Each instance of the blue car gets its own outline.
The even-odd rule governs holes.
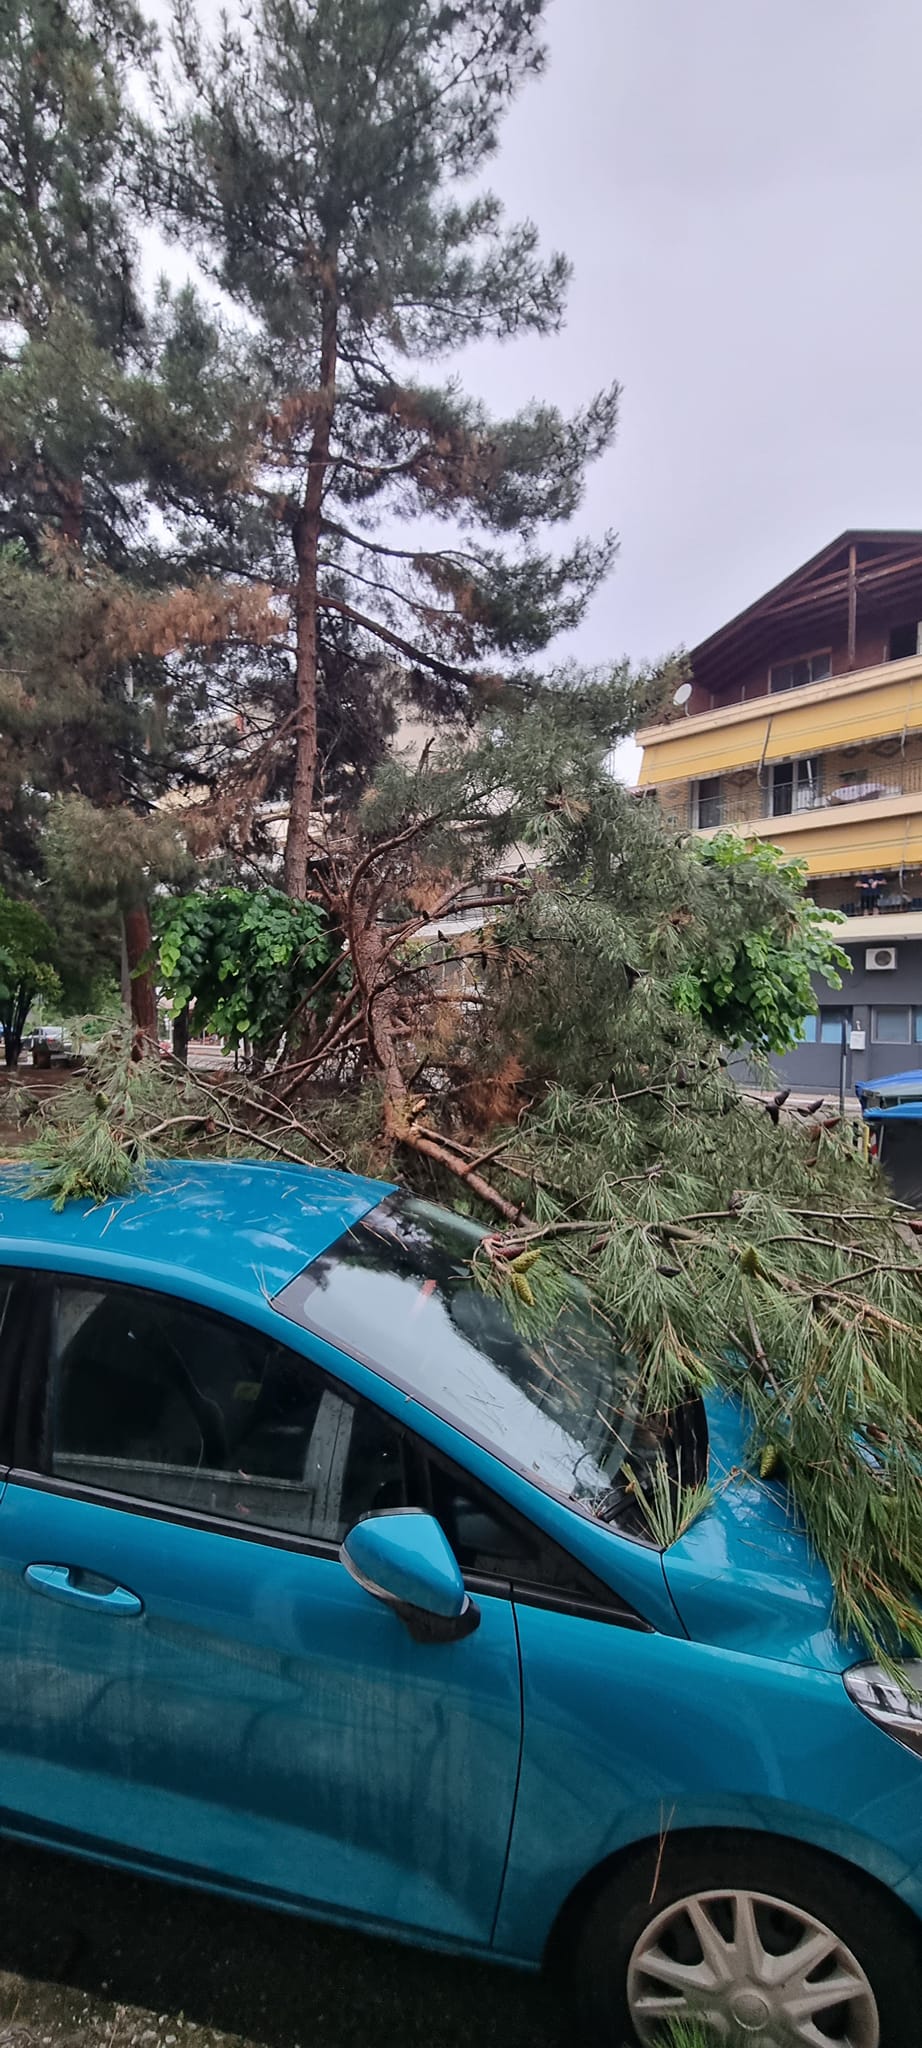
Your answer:
[[[439,1948],[526,1967],[567,1966],[583,2039],[652,2045],[689,2017],[757,2048],[917,2048],[922,2034],[922,1720],[914,1666],[903,1689],[833,1632],[830,1583],[792,1521],[782,1486],[755,1482],[740,1468],[746,1423],[730,1400],[690,1405],[674,1418],[670,1455],[688,1472],[709,1455],[716,1502],[665,1555],[645,1537],[634,1491],[659,1445],[630,1407],[630,1375],[613,1339],[576,1295],[545,1343],[526,1343],[470,1271],[479,1233],[469,1222],[376,1182],[278,1165],[178,1163],[156,1169],[138,1194],[97,1208],[25,1199],[14,1176],[0,1191],[0,1828],[8,1836]]]

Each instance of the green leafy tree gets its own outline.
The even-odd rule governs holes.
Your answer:
[[[543,261],[532,225],[508,226],[493,195],[472,187],[495,149],[501,118],[521,84],[542,65],[539,28],[545,0],[476,0],[464,6],[420,0],[263,0],[210,44],[184,0],[173,20],[179,87],[160,86],[161,124],[147,141],[143,174],[147,202],[196,255],[247,319],[254,379],[266,395],[261,461],[233,529],[205,543],[209,560],[232,575],[244,555],[288,608],[293,674],[284,733],[293,756],[284,885],[292,896],[305,896],[318,777],[318,725],[325,678],[338,664],[372,706],[396,656],[420,702],[433,711],[468,711],[500,677],[541,653],[557,631],[575,625],[612,561],[614,542],[576,542],[561,556],[547,550],[542,530],[570,518],[580,504],[586,467],[609,446],[616,425],[617,391],[602,392],[571,418],[551,405],[532,404],[511,419],[493,419],[450,378],[433,384],[428,367],[468,342],[555,332],[563,318],[568,266],[559,255]]]
[[[245,891],[237,887],[165,900],[158,913],[160,982],[171,1001],[173,1019],[187,1018],[193,1006],[197,1027],[218,1031],[228,1051],[251,1044],[258,1064],[277,1046],[294,1019],[316,1000],[314,989],[337,955],[325,913],[313,903],[294,902],[279,890]]]
[[[54,1002],[60,995],[60,983],[54,964],[56,951],[54,935],[46,920],[29,904],[15,901],[0,892],[0,1021],[3,1027],[4,1056],[7,1067],[15,1067],[19,1061],[25,1024],[32,1005],[38,997]]]
[[[837,990],[850,966],[848,957],[835,943],[835,928],[841,921],[839,914],[821,908],[805,893],[806,863],[788,860],[779,849],[763,842],[745,841],[730,833],[720,833],[713,841],[695,842],[696,851],[715,885],[715,896],[723,894],[728,905],[730,934],[675,983],[676,1006],[701,1019],[727,1047],[750,1047],[757,1054],[786,1054],[802,1039],[804,1019],[817,1010],[814,977],[820,977]],[[755,915],[761,903],[765,922],[740,934],[731,929],[751,897]]]

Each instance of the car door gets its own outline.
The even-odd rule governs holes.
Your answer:
[[[316,1906],[474,1943],[490,1941],[512,1820],[521,1735],[520,1671],[509,1598],[480,1596],[481,1627],[465,1641],[437,1646],[415,1643],[399,1618],[353,1581],[337,1556],[346,1529],[374,1508],[419,1504],[421,1461],[392,1420],[283,1343],[162,1294],[66,1278],[38,1281],[17,1423],[16,1461],[0,1503],[0,1803],[9,1824],[31,1835]]]

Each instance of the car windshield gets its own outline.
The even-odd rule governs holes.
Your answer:
[[[274,1304],[282,1313],[345,1352],[363,1360],[540,1485],[590,1508],[609,1510],[622,1491],[618,1478],[638,1431],[631,1405],[632,1370],[608,1326],[577,1296],[558,1315],[551,1331],[537,1341],[521,1336],[501,1302],[483,1291],[472,1274],[471,1261],[485,1233],[463,1219],[419,1200],[395,1195],[386,1199],[280,1293]]]

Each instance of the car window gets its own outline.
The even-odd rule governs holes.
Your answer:
[[[255,1331],[163,1296],[125,1289],[59,1285],[53,1290],[50,1366],[41,1459],[46,1472],[70,1482],[291,1534],[338,1543],[363,1514],[387,1507],[412,1505],[411,1461],[401,1432],[380,1412],[331,1380],[317,1367]]]
[[[436,1515],[463,1571],[504,1584],[608,1602],[614,1598],[546,1534],[501,1503],[469,1475],[439,1459],[376,1408],[285,1347],[248,1328],[160,1295],[123,1288],[60,1284],[52,1292],[51,1352],[41,1459],[47,1473],[74,1484],[336,1545],[363,1515],[395,1507],[418,1506]]]
[[[451,1469],[434,1459],[429,1464],[430,1509],[439,1521],[463,1571],[529,1589],[555,1591],[582,1600],[590,1598],[603,1602],[614,1600],[590,1573],[540,1529],[509,1509],[480,1487],[468,1475]]]
[[[12,1440],[16,1389],[16,1374],[18,1362],[15,1334],[11,1334],[11,1308],[14,1284],[19,1276],[9,1269],[0,1273],[0,1464],[11,1462],[13,1446]]]
[[[634,1407],[636,1372],[612,1331],[575,1287],[545,1334],[526,1337],[514,1323],[503,1300],[478,1284],[471,1269],[484,1233],[463,1218],[403,1195],[388,1197],[279,1292],[273,1304],[285,1317],[371,1365],[539,1485],[608,1515],[630,1489],[630,1466],[646,1454]]]

